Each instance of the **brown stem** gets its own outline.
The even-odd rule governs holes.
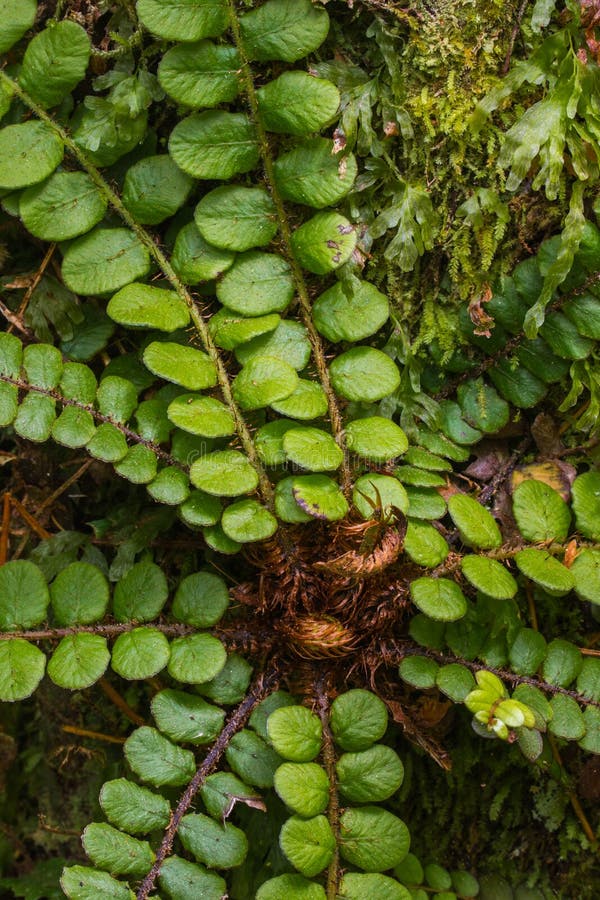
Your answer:
[[[491,672],[501,679],[514,685],[527,684],[535,687],[548,694],[561,694],[571,697],[580,705],[600,708],[600,701],[594,700],[579,693],[560,686],[551,684],[536,677],[519,675],[509,671],[451,655],[417,645],[395,641],[390,641],[380,646],[380,654],[385,663],[389,665],[398,665],[405,657],[416,656],[424,656],[432,659],[443,665],[454,663],[458,663],[474,672],[484,670]]]
[[[56,243],[51,243],[40,265],[26,291],[15,317],[17,321],[21,323],[24,315],[33,293],[37,287],[53,255],[56,248]],[[14,327],[18,327],[16,322],[10,322],[7,332],[11,333]]]
[[[181,820],[191,806],[195,796],[211,772],[215,769],[234,735],[243,728],[252,710],[278,683],[279,677],[277,670],[273,670],[267,674],[260,675],[243,701],[232,714],[212,747],[202,762],[182,795],[169,823],[160,846],[157,851],[154,864],[142,882],[136,895],[136,900],[146,900],[153,889],[163,863],[170,854]]]
[[[5,564],[7,560],[9,540],[9,535],[11,512],[11,496],[9,492],[6,492],[3,497],[2,519],[0,531],[0,566]]]
[[[61,726],[63,731],[67,733],[102,741],[110,743],[123,744],[125,743],[126,739],[125,737],[119,737],[68,725]]]
[[[333,390],[326,362],[322,340],[313,323],[311,310],[312,306],[308,289],[304,274],[293,253],[291,239],[291,230],[283,201],[276,186],[273,161],[267,134],[260,115],[254,81],[246,52],[234,2],[228,1],[230,25],[235,45],[242,60],[242,77],[253,123],[256,130],[266,182],[275,205],[277,220],[284,256],[290,266],[300,306],[302,319],[307,330],[312,349],[313,359],[324,391],[327,397],[329,416],[334,438],[341,449],[345,450],[344,427],[336,396]],[[348,456],[345,452],[341,469],[342,487],[345,495],[349,497],[351,490],[351,475],[348,463]]]
[[[194,627],[176,623],[170,624],[152,623],[142,626],[138,623],[132,622],[127,623],[80,625],[70,627],[29,630],[18,630],[6,632],[0,632],[0,641],[21,638],[29,641],[52,640],[59,640],[65,637],[85,633],[113,637],[129,632],[138,627],[150,627],[168,636],[180,636],[194,633],[196,629]]]
[[[329,801],[327,811],[327,817],[335,839],[335,849],[330,863],[328,867],[326,892],[327,900],[335,900],[338,894],[340,871],[339,845],[340,841],[340,809],[337,789],[336,758],[334,745],[329,723],[330,706],[327,686],[324,678],[318,678],[315,682],[315,696],[317,703],[317,709],[322,725],[323,744],[321,754],[322,761],[329,780]]]
[[[101,689],[116,707],[132,722],[138,726],[143,726],[148,723],[134,710],[133,710],[121,695],[110,683],[104,676],[98,682]]]
[[[91,178],[107,201],[131,230],[153,258],[179,298],[186,304],[193,324],[207,353],[215,366],[222,395],[233,416],[238,437],[245,453],[258,475],[261,496],[268,506],[273,507],[274,493],[271,483],[257,454],[249,428],[233,396],[230,379],[219,350],[214,342],[207,325],[193,297],[175,271],[170,261],[153,239],[152,235],[135,220],[118,195],[110,186],[65,129],[58,123],[4,71],[0,70],[0,81],[22,100],[25,105],[41,120],[45,122],[61,139],[65,146]]]
[[[161,448],[158,444],[144,438],[126,426],[97,411],[91,406],[72,399],[63,397],[58,391],[32,385],[25,381],[5,375],[0,375],[0,381],[13,385],[25,391],[35,392],[47,396],[65,406],[71,406],[89,412],[96,421],[105,424],[110,424],[118,430],[131,442],[143,445],[149,449],[159,458],[168,464],[188,472],[188,468]]]
[[[522,20],[530,1],[531,0],[523,0],[517,14],[517,18],[510,37],[509,44],[502,69],[502,74],[506,75],[509,71],[512,54],[515,42],[520,29]]]

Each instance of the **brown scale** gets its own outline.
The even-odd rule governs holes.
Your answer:
[[[403,580],[390,579],[388,570],[398,565],[407,525],[404,518],[397,510],[394,523],[386,523],[377,515],[370,521],[347,521],[332,526],[316,521],[310,529],[292,527],[279,531],[277,538],[249,548],[247,558],[257,571],[255,578],[234,588],[231,594],[235,600],[254,611],[253,621],[246,622],[247,630],[257,629],[276,636],[273,642],[274,650],[308,660],[341,660],[366,647],[367,641],[378,635],[390,634],[403,619],[408,593]],[[323,558],[323,547],[328,548],[327,556]]]

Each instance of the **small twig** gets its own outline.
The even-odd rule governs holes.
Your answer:
[[[37,341],[33,332],[23,324],[16,314],[11,311],[1,300],[0,303],[0,314],[11,324],[9,325],[20,331],[29,341]]]
[[[134,622],[126,622],[128,623],[84,625],[60,628],[52,628],[32,630],[18,630],[6,632],[0,632],[0,641],[11,640],[17,638],[22,638],[29,641],[52,640],[61,640],[62,638],[84,633],[102,635],[108,637],[114,637],[124,633],[128,633],[140,625]],[[163,624],[155,622],[148,626],[168,636],[181,636],[193,633],[197,630],[193,627],[181,624]]]
[[[9,541],[9,535],[11,512],[11,496],[9,492],[6,492],[3,497],[2,520],[0,535],[0,565],[4,565],[7,560]]]
[[[531,583],[527,581],[526,586],[526,592],[528,604],[528,608],[531,625],[535,631],[539,631],[536,607],[535,604],[535,600]]]
[[[13,497],[11,499],[11,503],[13,507],[30,529],[36,533],[41,540],[47,540],[51,535],[24,506],[17,498]]]
[[[11,384],[22,390],[44,395],[60,403],[64,407],[71,406],[87,412],[98,422],[111,425],[122,433],[124,437],[133,443],[140,444],[151,450],[158,458],[170,465],[187,472],[189,468],[166,452],[157,444],[143,437],[124,425],[101,413],[89,405],[70,398],[66,398],[56,390],[45,388],[30,384],[24,380],[0,374],[0,382]]]
[[[335,839],[335,847],[331,861],[328,867],[326,892],[327,900],[334,900],[338,895],[338,891],[340,871],[339,848],[340,812],[337,788],[336,758],[332,735],[329,725],[329,717],[330,705],[326,686],[323,678],[318,678],[315,682],[314,687],[318,713],[322,724],[323,745],[321,753],[323,764],[329,780],[329,801],[327,811],[327,817]]]
[[[21,325],[17,325],[17,322],[23,323],[23,317],[31,298],[41,279],[52,257],[57,243],[51,243],[38,269],[32,279],[26,291],[16,314],[15,318],[18,322],[11,321],[7,330],[10,334],[14,327],[18,327],[22,331]]]
[[[64,725],[60,728],[65,732],[79,736],[91,738],[110,743],[123,744],[125,743],[126,739],[125,737],[119,737],[108,735],[98,732],[80,728],[75,726]]]
[[[520,29],[523,17],[529,4],[529,0],[523,0],[517,14],[517,19],[512,31],[507,52],[505,58],[501,74],[506,75],[510,67],[510,64],[515,42]]]
[[[129,720],[138,726],[142,726],[147,724],[146,720],[139,715],[135,710],[133,710],[117,690],[110,684],[104,676],[98,682],[99,686],[107,696]]]
[[[560,694],[571,697],[580,705],[600,708],[600,702],[569,689],[543,681],[537,677],[520,675],[500,668],[490,666],[467,659],[409,643],[404,644],[394,641],[380,645],[380,654],[387,664],[399,664],[404,658],[412,656],[423,656],[433,659],[443,665],[454,663],[458,663],[474,672],[484,670],[491,672],[501,679],[513,685],[524,684],[530,685],[548,694]]]
[[[580,823],[585,834],[594,850],[598,850],[598,839],[595,834],[575,792],[566,787],[565,790],[574,812]],[[553,735],[547,734],[548,739],[555,761],[562,771],[567,774],[555,739]]]
[[[62,483],[60,487],[55,490],[52,494],[47,497],[37,509],[38,514],[47,508],[52,506],[56,500],[78,480],[93,463],[95,459],[88,459],[77,469],[78,470]]]
[[[163,863],[170,854],[181,820],[191,806],[195,796],[204,783],[209,774],[215,769],[234,735],[243,728],[250,714],[254,708],[278,682],[279,678],[277,671],[273,670],[269,673],[259,677],[243,701],[232,714],[217,739],[197,770],[194,776],[186,788],[172,816],[160,846],[157,851],[154,864],[140,885],[136,896],[137,900],[146,900],[153,889]]]

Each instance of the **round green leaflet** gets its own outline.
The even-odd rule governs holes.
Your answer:
[[[193,108],[208,108],[233,101],[239,92],[239,75],[242,64],[237,50],[230,46],[216,45],[209,41],[203,41],[196,44],[180,44],[168,50],[161,59],[158,69],[159,82],[164,91],[178,103]]]
[[[311,516],[304,512],[297,503],[293,493],[294,476],[290,476],[278,482],[275,493],[275,510],[280,520],[289,523],[303,523],[311,520]]]
[[[334,359],[330,367],[331,380],[336,392],[346,399],[362,402],[376,402],[391,394],[400,386],[400,373],[394,362],[382,351],[369,347],[362,346],[353,348]]]
[[[345,517],[348,511],[348,504],[338,484],[332,479],[324,475],[317,474],[292,477],[292,494],[298,507],[301,511],[314,518],[326,521],[336,521]]]
[[[231,350],[256,338],[272,332],[277,328],[282,319],[275,313],[248,318],[223,307],[209,320],[209,330],[217,346],[227,350]],[[264,353],[258,353],[254,355],[270,355],[267,348]],[[238,360],[244,364],[250,360],[251,354],[246,360]]]
[[[444,578],[421,577],[413,581],[410,586],[411,597],[416,606],[431,619],[450,622],[460,619],[467,613],[467,602],[460,588],[454,581]]]
[[[445,560],[449,551],[448,544],[439,532],[431,524],[415,519],[409,519],[404,544],[404,549],[409,558],[419,565],[427,567],[434,567]]]
[[[290,266],[282,256],[255,251],[249,251],[238,256],[233,264],[217,285],[217,297],[224,306],[243,316],[263,316],[270,313],[283,312],[294,297],[294,286]]]
[[[198,628],[207,628],[216,624],[224,614],[229,602],[229,595],[227,587],[223,579],[213,573],[201,571],[188,576],[182,580],[176,591],[172,608],[172,614],[177,620],[194,626]]]
[[[399,757],[392,748],[377,744],[366,750],[354,753],[346,753],[340,756],[336,765],[337,778],[340,792],[345,799],[353,803],[378,802],[388,799],[400,788],[404,777],[404,767]]]
[[[518,587],[516,581],[507,569],[497,561],[481,556],[467,555],[462,558],[461,566],[462,572],[470,583],[483,593],[496,599],[510,599],[515,596]]]
[[[282,851],[295,868],[307,877],[312,877],[318,874],[330,863],[335,847],[335,838],[327,819],[323,814],[309,819],[304,819],[297,816],[290,817],[283,825],[280,835],[280,844]]]
[[[187,475],[182,470],[175,466],[168,466],[161,469],[147,488],[149,495],[158,502],[173,506],[178,506],[184,502],[189,495],[189,483]]]
[[[340,819],[340,853],[344,860],[368,872],[378,872],[388,870],[400,863],[408,851],[410,844],[410,834],[404,822],[386,810],[375,806],[366,806],[359,808],[351,808],[343,812]]]
[[[544,590],[552,596],[562,596],[574,588],[575,580],[573,572],[544,550],[540,550],[533,548],[528,548],[517,553],[515,559],[517,566],[524,575],[543,587]]]
[[[283,436],[282,443],[283,449],[287,459],[309,471],[318,472],[335,470],[340,466],[343,460],[343,452],[331,435],[320,429],[309,427],[300,427],[287,430]]]
[[[223,403],[211,397],[204,397],[193,394],[183,394],[172,401],[167,410],[167,414],[171,422],[183,430],[192,434],[214,438],[228,436],[235,432],[235,425],[232,413]]]
[[[207,634],[193,634],[174,639],[171,644],[171,652],[168,667],[168,672],[174,679],[187,683],[201,683],[209,681],[217,675],[225,665],[227,655],[224,647],[218,639]]]
[[[46,241],[62,241],[71,239],[87,232],[103,219],[108,204],[92,180],[87,174],[79,172],[59,172],[52,175],[42,183],[28,188],[22,195],[19,203],[20,215],[25,226],[34,236]]]
[[[575,580],[575,589],[578,595],[583,599],[596,604],[600,603],[600,551],[588,549],[582,549],[571,566],[571,571]]]
[[[509,421],[509,407],[507,402],[499,396],[495,389],[487,384],[482,379],[470,380],[458,387],[458,399],[464,418],[469,424],[485,433],[497,434]]]
[[[569,508],[558,492],[554,490],[546,483],[532,479],[528,479],[517,486],[513,493],[513,513],[520,531],[524,538],[528,541],[537,543],[552,540],[561,542],[566,540],[568,534],[571,518]]]
[[[81,840],[86,853],[95,865],[105,869],[109,869],[113,873],[140,877],[146,874],[151,867],[155,857],[149,843],[132,837],[116,829],[107,823],[91,823],[84,829]]]
[[[311,817],[323,813],[327,807],[329,801],[330,787],[327,775],[323,768],[315,763],[298,763],[288,762],[282,764],[276,771],[274,779],[274,786],[277,793],[284,803],[295,813],[303,817]]]
[[[334,212],[320,212],[295,230],[291,239],[292,249],[295,257],[302,267],[315,274],[324,275],[338,268],[349,260],[356,245],[357,237],[355,227],[344,217]]]
[[[309,363],[311,348],[306,329],[301,323],[285,319],[280,321],[275,329],[257,336],[236,347],[235,354],[237,361],[242,365],[246,365],[252,357],[263,355],[275,357],[281,359],[300,372]]]
[[[192,814],[183,817],[178,834],[184,847],[199,861],[210,867],[225,869],[239,866],[244,860],[248,850],[248,843],[244,832],[230,823],[218,822],[203,814]]]
[[[165,828],[168,824],[171,812],[168,801],[162,796],[134,783],[124,778],[118,778],[104,783],[99,796],[99,801],[103,811],[112,824],[131,834],[146,833],[161,828]]]
[[[493,549],[502,545],[502,536],[500,530],[491,513],[487,510],[473,498],[464,494],[455,494],[448,500],[448,508],[450,515],[459,530],[461,538],[465,544],[482,549]]]
[[[47,108],[57,106],[76,86],[84,78],[87,68],[91,49],[90,40],[84,28],[72,20],[57,21],[39,33],[30,41],[24,55],[19,77],[20,86],[39,104]]]
[[[509,659],[512,667],[518,674],[534,674],[541,665],[546,655],[546,642],[543,635],[531,628],[520,628],[515,637],[509,649]]]
[[[251,492],[258,486],[258,475],[248,460],[240,451],[232,450],[215,451],[193,462],[190,471],[190,479],[193,485],[209,494],[217,496],[236,496]]]
[[[248,172],[256,166],[259,158],[258,144],[253,126],[245,114],[208,110],[201,113],[192,115],[178,123],[171,133],[169,141],[169,151],[176,164],[185,172],[195,178],[207,180],[227,180],[237,174]]]
[[[339,90],[330,82],[301,71],[287,71],[258,90],[257,97],[260,112],[265,128],[272,132],[296,135],[302,137],[311,132],[316,132],[330,122],[337,112],[340,101]]]
[[[349,872],[343,876],[340,888],[342,896],[347,900],[364,900],[377,897],[377,900],[411,900],[414,895],[405,887],[390,877],[378,873],[366,874]],[[450,900],[450,896],[454,899],[455,895],[449,895],[448,900]]]
[[[600,472],[591,470],[578,476],[572,486],[572,504],[576,519],[577,529],[587,538],[594,541],[600,541]]]
[[[118,636],[112,648],[111,666],[116,673],[127,680],[139,680],[152,677],[162,670],[168,663],[170,654],[169,644],[166,636],[156,629],[145,627],[139,627]]]
[[[15,702],[29,697],[36,689],[43,677],[46,665],[46,655],[34,645],[23,639],[18,638],[0,642],[0,700],[4,702]]]
[[[125,756],[133,771],[144,781],[156,786],[169,785],[176,786],[187,784],[193,776],[196,770],[194,754],[174,744],[162,735],[154,728],[143,726],[132,732],[125,744]]]
[[[28,560],[12,560],[0,567],[0,630],[9,631],[31,627],[41,622],[45,618],[50,596],[46,581],[40,569]]]
[[[405,515],[409,507],[409,502],[406,490],[394,477],[374,473],[361,476],[356,482],[353,491],[353,503],[363,518],[368,520],[376,517],[378,509],[383,513],[387,521],[393,521],[397,516],[396,510]]]
[[[297,386],[293,392],[286,398],[271,403],[271,408],[280,414],[304,421],[312,420],[326,415],[328,406],[326,394],[320,384],[304,379],[299,379]]]
[[[137,12],[141,22],[150,32],[161,38],[174,41],[193,42],[208,37],[219,36],[227,27],[227,5],[223,0],[175,0],[137,0]]]
[[[411,656],[403,659],[399,667],[399,674],[402,679],[413,686],[420,689],[428,689],[434,687],[436,683],[436,677],[439,667],[438,663],[433,660],[426,657],[416,656]]]
[[[296,874],[285,874],[268,880],[259,887],[256,896],[256,900],[280,900],[284,898],[288,900],[326,900],[326,895],[323,887],[319,884]]]
[[[167,341],[163,342],[153,341],[145,349],[143,353],[143,361],[150,372],[166,380],[182,386],[190,390],[202,390],[215,385],[217,381],[216,369],[215,365],[205,353],[191,347]]]
[[[380,740],[386,732],[388,723],[388,711],[382,700],[370,691],[359,689],[354,689],[339,695],[333,702],[331,707],[330,724],[335,743],[345,751],[358,751],[367,749],[376,741]]]
[[[315,6],[308,0],[269,0],[265,4],[240,17],[240,26],[245,50],[250,59],[259,61],[280,60],[286,62],[294,62],[318,48],[326,38],[329,28],[329,18],[324,8]]]
[[[45,122],[31,121],[20,124],[6,126],[0,130],[0,189],[14,190],[36,184],[46,179],[57,167],[63,159],[64,149],[60,138]]]
[[[60,879],[60,885],[66,896],[75,900],[83,898],[103,897],[107,900],[134,900],[135,896],[126,884],[113,878],[106,872],[88,867],[76,865],[65,868]]]
[[[217,498],[196,490],[191,492],[185,502],[180,506],[179,511],[180,518],[187,524],[192,527],[198,527],[215,525],[219,522],[221,513],[221,503]]]
[[[62,274],[66,286],[76,294],[95,295],[113,292],[148,273],[150,266],[150,260],[148,252],[135,235],[127,228],[105,228],[98,226],[90,232],[70,243],[65,251],[62,266]]]
[[[394,458],[404,453],[408,446],[408,440],[403,430],[391,420],[378,416],[374,416],[362,419],[357,419],[348,423],[346,430],[346,440],[348,448],[358,455],[376,462],[384,462]]]
[[[273,357],[260,356],[252,359],[241,371],[236,377],[233,384],[233,394],[236,400],[243,409],[248,410],[259,409],[290,396],[296,388],[299,380],[295,369],[286,363]]]
[[[264,507],[255,500],[248,499],[236,502],[225,509],[221,521],[221,525],[226,535],[241,544],[251,542],[265,540],[273,535],[277,529],[277,519]]]
[[[219,248],[239,252],[268,244],[274,237],[278,229],[274,202],[264,188],[227,185],[215,189],[204,196],[197,205],[194,216],[197,227],[203,237],[211,244]]]
[[[223,554],[232,555],[238,553],[241,549],[242,545],[225,535],[220,524],[215,524],[214,526],[206,527],[202,529],[204,539],[209,547],[219,553]]]
[[[64,626],[79,624],[87,624],[100,620],[105,613],[109,600],[109,589],[107,579],[97,567],[82,561],[71,563],[59,573],[50,586],[50,593],[53,611],[57,624]]]
[[[185,900],[192,896],[209,900],[220,900],[227,892],[227,886],[225,880],[216,874],[207,870],[204,866],[193,863],[176,855],[172,855],[166,859],[161,867],[159,878],[160,887],[167,895],[175,900]]]
[[[333,155],[333,142],[325,138],[314,138],[297,148],[279,156],[274,165],[276,185],[283,199],[318,209],[336,205],[351,189],[357,174],[357,165],[353,154],[339,158]]]
[[[269,717],[267,724],[267,731],[270,742],[278,753],[285,759],[294,762],[309,762],[315,758],[320,751],[322,736],[322,726],[318,716],[303,706],[284,706],[274,711]]]
[[[81,690],[95,683],[104,673],[110,661],[110,652],[107,646],[106,638],[95,634],[82,633],[70,635],[62,639],[49,660],[47,668],[48,675],[54,683],[61,687],[73,690]]]
[[[134,621],[139,622],[151,621],[159,615],[168,597],[168,587],[165,575],[162,570],[157,564],[146,561],[141,561],[133,565],[116,585],[113,598],[113,613],[117,621],[124,622]]]
[[[0,53],[5,53],[14,44],[18,41],[33,24],[36,16],[37,8],[36,0],[3,0],[1,8],[2,16],[2,30],[0,34]]]
[[[136,221],[142,224],[156,225],[173,215],[185,202],[193,186],[193,180],[176,165],[168,154],[143,158],[127,170],[123,190],[123,203]]]
[[[166,332],[171,332],[188,325],[190,317],[187,306],[174,291],[139,283],[128,283],[112,297],[107,307],[107,313],[115,321],[123,325],[136,328],[151,328]]]
[[[162,690],[152,698],[152,714],[161,732],[178,743],[187,742],[199,745],[207,744],[214,740],[222,729],[225,716],[224,711],[208,703],[203,699],[193,694],[176,690]]]
[[[370,336],[378,331],[387,321],[389,314],[389,305],[386,297],[370,283],[353,279],[350,283],[339,282],[319,296],[313,306],[313,317],[316,329],[328,340],[334,342],[348,341],[355,342]]]
[[[235,257],[234,253],[217,249],[209,245],[200,234],[194,222],[190,222],[179,231],[176,239],[171,261],[174,269],[184,283],[192,285],[216,279],[232,265]]]
[[[409,500],[409,515],[414,519],[424,519],[433,520],[441,518],[446,514],[446,503],[440,494],[435,489],[421,488],[417,488],[407,484],[406,489]]]

